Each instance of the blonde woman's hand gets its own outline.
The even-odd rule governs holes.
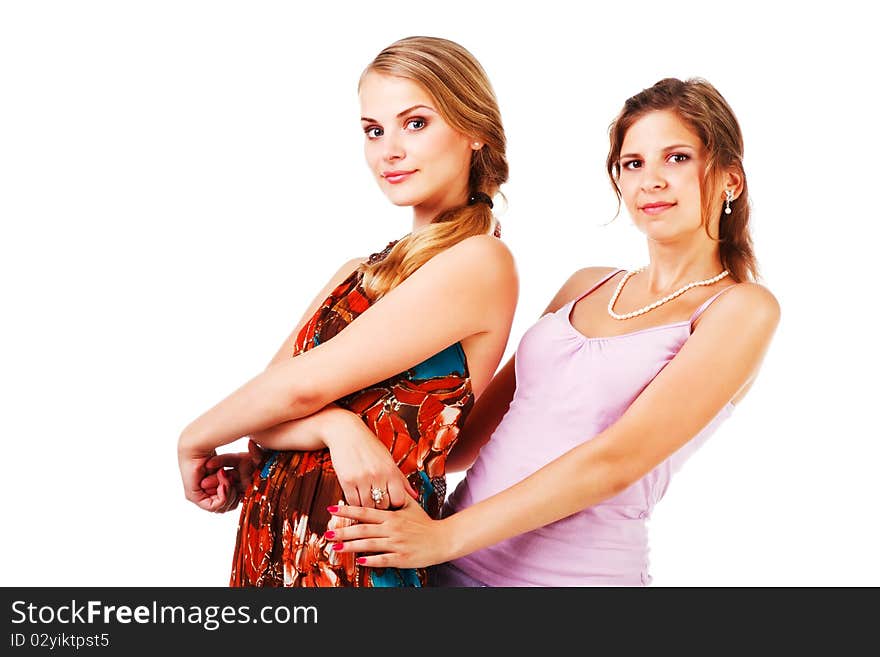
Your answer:
[[[202,487],[202,482],[209,473],[207,462],[216,455],[213,450],[208,454],[179,449],[178,454],[179,467],[183,484],[185,497],[200,508],[207,511],[221,513],[236,507],[240,497],[237,488],[228,475],[222,470],[217,471],[217,485],[211,494]]]
[[[201,484],[202,490],[212,496],[218,488],[220,472],[224,473],[229,481],[237,490],[240,494],[244,494],[252,484],[253,474],[260,466],[265,455],[265,451],[253,440],[249,440],[247,452],[228,453],[212,456],[206,463],[207,475],[202,479]]]
[[[360,417],[348,411],[340,409],[332,415],[332,423],[328,426],[324,440],[330,451],[333,466],[349,504],[381,509],[402,507],[406,500],[417,498],[417,493],[400,470],[388,450],[364,424]]]

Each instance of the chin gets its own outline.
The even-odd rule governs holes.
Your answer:
[[[410,207],[415,205],[419,202],[407,196],[401,195],[389,195],[385,194],[391,204],[398,207]]]
[[[413,191],[404,190],[394,188],[396,189],[387,189],[383,190],[389,201],[394,205],[399,207],[414,206],[424,201],[424,196]]]

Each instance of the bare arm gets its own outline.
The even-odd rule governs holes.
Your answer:
[[[467,239],[433,258],[405,281],[374,304],[331,340],[294,358],[283,359],[275,363],[190,424],[180,436],[181,447],[194,453],[207,453],[221,445],[290,420],[310,415],[338,398],[404,370],[465,337],[497,328],[511,318],[516,301],[516,276],[512,258],[506,246],[492,236],[480,236]]]
[[[310,416],[299,421],[296,420],[282,423],[264,430],[252,433],[251,438],[261,447],[280,450],[311,450],[320,449],[326,446],[323,440],[325,430],[319,417]],[[293,357],[294,346],[299,333],[334,289],[339,285],[364,261],[361,257],[347,261],[332,277],[313,299],[295,327],[268,364],[267,368]]]
[[[446,461],[446,472],[453,472],[465,470],[471,466],[483,445],[487,442],[507,411],[515,389],[515,364],[513,356],[502,370],[497,373],[484,392],[477,401]]]
[[[516,388],[515,355],[507,363],[494,377],[482,395],[478,398],[462,431],[446,462],[447,472],[464,471],[472,465],[482,447],[489,439],[501,421],[508,409]],[[554,312],[583,292],[611,271],[611,268],[594,267],[580,270],[574,274],[565,282],[545,309],[541,316]]]
[[[544,526],[614,496],[649,472],[699,432],[735,396],[754,379],[778,324],[780,313],[776,299],[763,287],[747,283],[723,295],[703,316],[693,334],[677,354],[636,399],[620,419],[596,437],[576,447],[512,487],[440,521],[432,521],[410,505],[404,511],[391,514],[369,509],[342,507],[337,514],[366,523],[344,529],[345,551],[380,552],[365,558],[368,566],[423,566],[456,558],[522,533]]]
[[[186,497],[203,509],[214,512],[228,511],[236,506],[238,498],[233,489],[241,486],[243,481],[248,480],[259,456],[259,450],[249,443],[248,452],[217,455],[215,450],[193,451],[178,443],[178,458]],[[351,274],[360,263],[361,259],[353,259],[344,264],[310,303],[297,325],[270,361],[269,367],[292,357],[294,346],[298,333],[335,287],[342,283],[347,276]],[[304,449],[314,437],[302,434],[311,427],[298,427],[270,428],[274,435],[290,431],[292,436],[301,441],[299,449]]]
[[[292,357],[296,339],[302,327],[306,324],[335,288],[339,285],[363,262],[364,258],[355,258],[346,262],[336,271],[328,282],[313,299],[290,334],[270,361],[268,367],[288,359]]]

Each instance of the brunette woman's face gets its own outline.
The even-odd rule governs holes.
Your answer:
[[[392,203],[399,206],[413,206],[416,214],[431,218],[446,209],[465,202],[472,154],[475,147],[470,139],[450,126],[437,111],[435,102],[419,84],[404,78],[369,72],[362,78],[359,92],[367,162],[380,187]]]
[[[650,239],[662,242],[680,239],[688,234],[705,233],[701,223],[701,198],[700,183],[706,163],[705,149],[698,135],[671,110],[649,112],[633,123],[625,134],[621,149],[619,185],[623,200],[636,226]]]

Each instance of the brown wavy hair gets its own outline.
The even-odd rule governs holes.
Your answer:
[[[621,149],[626,132],[640,118],[651,111],[672,110],[699,136],[707,153],[707,163],[700,185],[702,203],[701,216],[707,235],[718,240],[722,264],[730,273],[731,278],[738,282],[758,279],[758,268],[749,227],[750,209],[747,180],[743,166],[743,137],[738,121],[724,97],[708,82],[697,77],[684,81],[674,78],[666,78],[626,100],[622,109],[609,128],[610,146],[606,163],[606,168],[620,205],[622,197],[619,185]],[[731,214],[721,213],[718,238],[713,237],[709,232],[709,218],[722,191],[723,173],[732,168],[742,177],[742,190],[737,199],[730,204]]]
[[[360,78],[371,72],[409,79],[424,88],[431,97],[443,119],[454,129],[483,144],[482,148],[472,152],[468,185],[468,197],[479,191],[493,198],[508,177],[508,164],[506,158],[506,139],[497,100],[485,71],[470,52],[457,43],[442,38],[415,36],[399,40],[382,50],[365,70]],[[450,208],[436,216],[428,226],[399,240],[384,259],[374,263],[366,262],[359,267],[364,272],[363,287],[375,300],[399,284],[436,254],[470,236],[493,233],[495,226],[495,218],[488,204],[481,202]]]

